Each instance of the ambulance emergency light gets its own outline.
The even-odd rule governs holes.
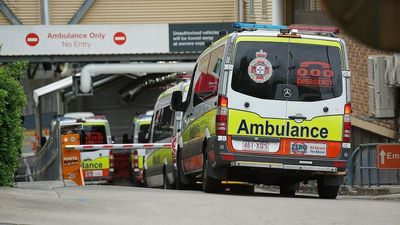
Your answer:
[[[302,26],[292,25],[288,27],[290,28],[288,29],[297,29],[298,31],[302,31],[319,32],[326,32],[336,34],[340,33],[340,29],[336,27],[326,27],[308,26]]]
[[[251,23],[234,23],[233,26],[234,29],[255,29],[276,30],[280,30],[285,31],[282,33],[289,33],[291,29],[300,31],[319,32],[324,32],[336,34],[340,33],[340,32],[339,28],[335,27],[328,27],[308,26],[303,26],[291,25],[289,26],[281,25],[261,24]]]
[[[288,26],[280,25],[263,24],[249,23],[234,23],[233,26],[233,28],[238,29],[260,29],[273,30],[288,29]]]

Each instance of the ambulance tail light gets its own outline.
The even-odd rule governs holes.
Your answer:
[[[139,163],[138,152],[135,150],[133,154],[133,163],[134,169],[139,168]]]
[[[219,135],[225,136],[227,132],[227,112],[228,102],[228,98],[225,96],[220,95],[219,97],[218,95],[218,104],[219,108],[217,112],[216,119],[216,134]]]
[[[110,150],[109,159],[110,164],[110,168],[113,168],[114,166],[114,158],[112,150]]]
[[[218,98],[218,106],[226,108],[228,107],[228,98],[225,96],[220,95]]]
[[[351,121],[350,117],[351,111],[351,103],[347,103],[345,104],[344,113],[344,123],[343,138],[343,142],[346,143],[350,143],[351,141]]]

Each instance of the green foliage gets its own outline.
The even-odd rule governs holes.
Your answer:
[[[21,122],[21,117],[22,109],[26,103],[26,97],[23,89],[19,81],[22,76],[27,64],[26,62],[15,62],[15,63],[4,65],[0,65],[0,186],[10,185],[13,180],[14,172],[18,165],[18,159],[21,150],[23,137],[23,130]]]

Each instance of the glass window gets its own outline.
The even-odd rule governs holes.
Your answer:
[[[101,125],[84,125],[82,134],[83,132],[81,143],[84,144],[107,144],[107,139],[106,135],[105,126]]]
[[[255,16],[254,7],[254,0],[249,0],[249,15],[250,17],[254,17]]]
[[[262,16],[263,18],[267,18],[267,0],[262,0]]]
[[[173,136],[173,130],[174,122],[173,124],[174,118],[174,114],[172,110],[171,110],[169,106],[166,107],[159,110],[154,114],[154,118],[153,123],[154,121],[153,141],[155,142]]]
[[[297,0],[293,1],[293,21],[290,23],[297,24],[310,24],[319,25],[332,26],[336,26],[334,22],[328,17],[326,12],[325,11],[321,0]]]
[[[213,51],[200,60],[199,65],[200,74],[195,84],[194,89],[194,98],[193,107],[200,103],[217,95],[218,89],[218,85],[219,77],[221,72],[223,61],[223,55],[225,47],[224,45],[217,48]],[[203,65],[207,63],[207,66]]]
[[[296,96],[286,100],[293,101],[316,101],[329,99],[337,97],[342,94],[342,82],[340,52],[338,48],[329,46],[288,43],[252,42],[239,42],[236,48],[236,52],[232,83],[232,88],[241,93],[258,98],[283,100],[282,93],[282,87],[289,86],[293,87]]]
[[[143,124],[141,125],[140,126],[138,136],[138,143],[146,143],[149,141],[146,138],[146,136],[148,133],[149,132],[150,124]]]

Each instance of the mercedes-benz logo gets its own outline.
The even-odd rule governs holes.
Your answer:
[[[290,98],[292,94],[292,90],[289,88],[284,88],[282,94],[283,92],[283,96],[286,98]]]

